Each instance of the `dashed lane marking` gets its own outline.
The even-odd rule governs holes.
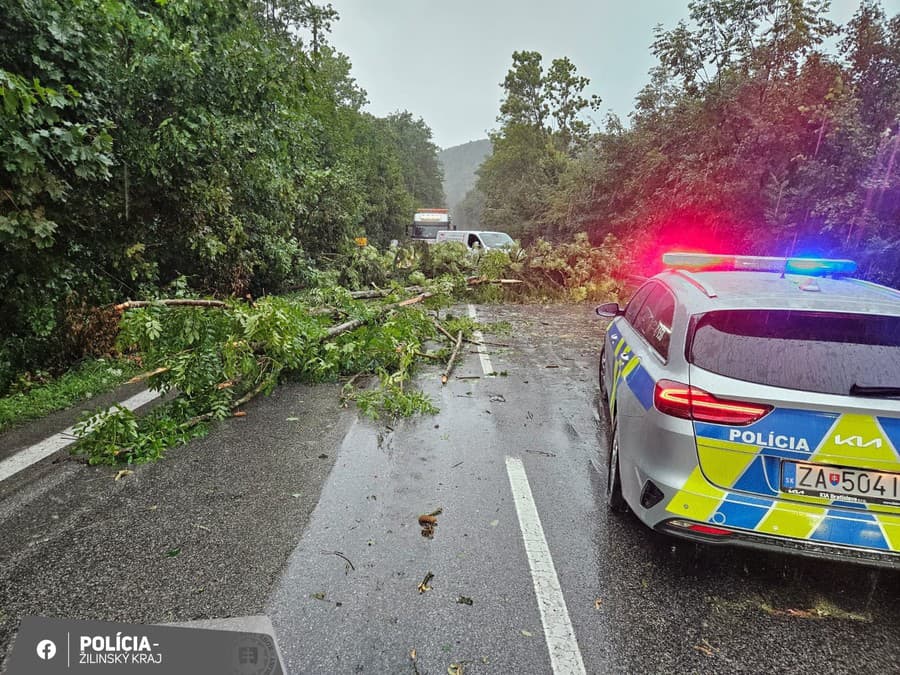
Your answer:
[[[484,375],[489,375],[493,374],[494,370],[488,353],[484,345],[480,344],[484,341],[484,337],[481,331],[473,331],[473,337],[478,343],[476,350],[478,354]],[[468,314],[473,321],[477,321],[477,315],[475,307],[472,304],[468,304]]]
[[[74,424],[60,432],[22,450],[0,462],[0,482],[76,442]],[[135,410],[159,397],[161,393],[147,389],[138,393],[118,404],[130,410]]]
[[[550,658],[552,670],[555,675],[584,675],[586,671],[555,568],[536,507],[522,459],[506,456],[506,466],[531,573]]]

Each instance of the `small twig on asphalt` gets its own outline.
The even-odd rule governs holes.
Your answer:
[[[351,560],[345,556],[342,552],[336,551],[329,551],[323,550],[319,552],[324,555],[334,555],[339,557],[346,561],[347,565],[349,565],[350,570],[356,571],[355,568]]]
[[[452,466],[451,468],[456,468],[464,463],[465,462],[461,461]]]
[[[508,348],[512,346],[505,343],[500,343],[485,341],[484,340],[480,341],[473,340],[469,339],[464,340],[471,344],[477,345],[488,346],[504,347]]]

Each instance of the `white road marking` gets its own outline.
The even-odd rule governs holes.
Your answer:
[[[484,345],[478,343],[476,350],[478,353],[484,375],[489,375],[495,373],[490,358]],[[468,314],[473,321],[477,321],[476,309],[472,304],[468,304]],[[484,342],[484,337],[481,331],[473,331],[473,338],[479,343]]]
[[[523,463],[519,458],[506,456],[506,466],[538,603],[553,673],[557,675],[584,675],[586,671],[573,629],[559,581],[534,501]]]
[[[0,481],[4,480],[76,442],[75,427],[71,426],[62,431],[20,451],[0,462]],[[148,389],[140,392],[120,403],[120,405],[130,410],[134,410],[154,400],[160,396],[159,392]]]

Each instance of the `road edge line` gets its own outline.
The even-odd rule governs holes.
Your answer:
[[[5,480],[76,442],[75,431],[75,424],[34,444],[26,447],[0,462],[0,482]],[[133,411],[160,397],[162,393],[150,389],[146,389],[117,404]]]

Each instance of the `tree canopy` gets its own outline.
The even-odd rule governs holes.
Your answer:
[[[564,238],[586,231],[596,243],[611,233],[628,243],[641,271],[650,272],[667,246],[682,246],[725,252],[839,255],[858,259],[867,277],[898,285],[900,278],[900,15],[888,16],[879,1],[863,0],[852,19],[841,27],[829,20],[825,0],[696,0],[689,5],[690,18],[669,29],[658,28],[652,48],[658,60],[627,124],[610,115],[603,128],[585,136],[582,116],[591,101],[581,93],[589,85],[566,65],[542,73],[540,54],[516,52],[504,88],[494,153],[480,169],[484,224],[530,237]],[[571,81],[569,97],[557,95],[547,81]],[[572,116],[560,101],[572,102]],[[574,129],[567,144],[562,133]]]
[[[84,307],[137,296],[152,296],[175,279],[200,292],[231,294],[274,292],[306,283],[317,260],[342,255],[354,237],[364,235],[381,244],[402,233],[417,205],[439,206],[444,202],[436,150],[426,123],[403,111],[379,120],[361,111],[367,96],[350,75],[350,62],[327,42],[336,11],[307,0],[28,0],[0,0],[0,282],[0,391],[12,373],[33,364],[76,357],[81,346],[66,342]]]

